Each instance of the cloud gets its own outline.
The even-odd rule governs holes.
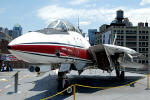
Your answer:
[[[141,6],[142,4],[142,6],[150,3],[150,0],[142,0],[140,4]]]
[[[150,14],[150,7],[148,8],[140,8],[136,9],[124,7],[115,7],[110,9],[108,8],[102,8],[100,7],[95,9],[93,8],[80,9],[76,9],[64,7],[62,7],[58,5],[50,5],[45,7],[44,7],[38,10],[38,16],[44,20],[48,23],[53,20],[58,19],[67,19],[71,20],[72,19],[76,19],[79,15],[80,19],[80,25],[82,26],[86,26],[96,24],[94,25],[99,24],[99,25],[108,23],[107,24],[111,23],[111,21],[115,19],[116,15],[116,11],[119,9],[125,10],[124,11],[124,17],[128,17],[131,22],[135,25],[137,25],[138,22],[142,22],[148,20],[149,22]]]
[[[83,6],[87,8],[92,8],[96,7],[96,4],[87,4]]]
[[[69,4],[74,5],[78,5],[89,2],[91,0],[70,0]]]
[[[125,16],[128,17],[131,22],[135,25],[137,25],[138,22],[146,22],[146,20],[150,21],[150,19],[147,18],[150,18],[150,11],[149,13],[150,9],[150,8],[140,8],[138,9],[125,9]]]
[[[59,19],[71,17],[75,15],[75,13],[73,13],[73,9],[69,9],[62,7],[60,7],[56,5],[49,5],[51,6],[47,6],[42,8],[38,10],[38,17],[39,15],[42,19],[50,21],[57,19]]]
[[[4,8],[0,8],[0,14],[4,12],[6,9]]]
[[[80,19],[82,19],[95,21],[99,20],[102,21],[100,20],[105,21],[111,21],[113,17],[114,19],[115,15],[115,11],[119,8],[111,9],[98,8],[96,9],[92,8],[88,9],[76,9],[63,7],[56,5],[51,5],[44,7],[38,10],[38,16],[44,20],[49,21],[47,22],[57,19],[70,19],[77,18],[79,15]],[[88,24],[87,22],[86,25]]]
[[[88,21],[82,21],[78,23],[82,26],[86,26],[92,23]]]

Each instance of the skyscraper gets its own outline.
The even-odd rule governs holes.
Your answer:
[[[14,24],[13,31],[14,31],[18,33],[18,36],[21,36],[22,34],[22,29],[21,25],[17,24],[15,26]]]
[[[92,46],[95,44],[95,32],[97,32],[97,29],[88,29],[88,31],[89,41]]]

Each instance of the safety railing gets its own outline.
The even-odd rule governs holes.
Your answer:
[[[140,80],[144,78],[146,77],[144,77],[140,79],[125,85],[113,87],[97,87],[89,86],[78,84],[74,84],[72,85],[60,92],[58,92],[55,94],[51,96],[41,99],[39,100],[47,100],[52,98],[58,95],[62,94],[68,90],[68,89],[73,88],[73,100],[75,100],[76,90],[76,88],[77,86],[87,88],[101,89],[103,89],[104,90],[114,88],[118,88],[127,86],[134,85],[134,83],[135,83]]]

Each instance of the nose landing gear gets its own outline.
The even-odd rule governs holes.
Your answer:
[[[57,86],[58,92],[59,92],[69,87],[70,85],[71,87],[71,85],[67,77],[65,72],[58,72],[58,88]],[[67,94],[72,94],[73,92],[72,86],[71,88],[67,89],[68,90],[64,93]]]

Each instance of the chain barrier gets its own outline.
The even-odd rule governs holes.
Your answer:
[[[113,87],[96,87],[83,85],[78,84],[74,84],[72,85],[60,92],[58,92],[55,94],[46,98],[40,99],[41,100],[47,100],[52,98],[60,94],[62,94],[68,90],[69,89],[73,87],[73,93],[74,97],[73,95],[74,100],[75,100],[75,92],[76,86],[88,88],[99,89],[103,89],[104,90],[114,88],[118,88],[132,85],[133,84],[140,80],[144,79],[146,77],[142,77],[141,79],[135,81],[125,85]]]
[[[65,92],[69,89],[73,87],[75,85],[72,85],[62,91],[61,92],[57,92],[57,93],[53,95],[43,99],[39,99],[41,100],[45,100],[50,99],[56,96]]]

